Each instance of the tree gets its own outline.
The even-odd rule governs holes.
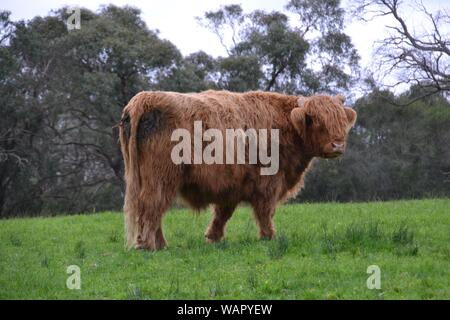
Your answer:
[[[98,209],[117,209],[121,207],[122,160],[117,137],[113,129],[119,121],[122,109],[136,92],[151,88],[159,74],[168,71],[181,56],[179,52],[170,42],[160,39],[157,33],[148,29],[141,19],[139,10],[127,7],[106,6],[96,13],[86,10],[81,10],[82,24],[81,30],[68,31],[65,24],[68,15],[64,8],[47,17],[37,17],[28,22],[22,21],[13,23],[13,32],[0,32],[8,35],[1,44],[1,72],[3,77],[0,86],[2,107],[1,111],[0,148],[2,155],[0,166],[0,211],[2,215],[30,214],[43,212],[77,212]]]
[[[0,104],[0,148],[2,155],[0,159],[0,215],[15,215],[27,211],[31,213],[38,212],[42,209],[41,192],[41,186],[37,181],[42,162],[38,160],[45,156],[47,149],[43,141],[46,141],[45,120],[49,110],[42,106],[45,98],[40,94],[48,89],[46,80],[49,68],[47,63],[48,51],[42,50],[48,43],[47,39],[48,33],[43,32],[43,24],[41,19],[37,19],[33,22],[36,27],[35,32],[26,34],[21,41],[15,42],[17,35],[21,33],[23,24],[4,20],[2,24],[1,61]],[[31,44],[27,53],[18,50],[24,43]],[[42,42],[35,41],[35,36],[40,33]],[[8,19],[8,14],[3,13],[1,16]],[[28,64],[33,60],[33,68]],[[57,29],[52,31],[58,33]],[[53,22],[49,20],[49,25]],[[7,26],[7,31],[3,28]]]
[[[215,59],[202,51],[190,54],[186,57],[177,60],[175,64],[168,72],[160,73],[154,87],[159,90],[182,92],[197,92],[217,88],[216,83],[215,75],[217,67],[217,63]]]
[[[397,72],[398,82],[393,85],[406,84],[421,86],[421,96],[413,97],[406,104],[419,100],[423,97],[441,92],[447,95],[450,91],[450,40],[448,32],[448,25],[450,21],[450,14],[448,8],[432,13],[420,2],[414,2],[413,9],[416,15],[424,17],[423,31],[420,33],[415,30],[405,17],[405,13],[401,11],[402,1],[398,0],[355,0],[355,12],[364,20],[371,20],[381,16],[393,18],[394,24],[386,27],[391,31],[390,35],[381,40],[377,52],[382,70],[381,77]]]
[[[111,170],[114,175],[112,179],[123,185],[122,157],[117,142],[117,132],[111,129],[118,123],[122,109],[135,94],[143,90],[148,90],[155,79],[157,73],[166,71],[181,56],[178,50],[168,41],[159,39],[157,33],[148,29],[140,17],[140,13],[138,9],[128,7],[120,8],[111,5],[103,8],[99,15],[87,20],[83,18],[83,25],[81,29],[74,32],[69,32],[63,44],[69,54],[69,58],[76,70],[71,71],[65,90],[71,93],[68,103],[71,107],[67,109],[68,115],[72,120],[76,120],[78,138],[62,142],[83,148],[98,156],[98,161]],[[66,18],[62,10],[62,21]],[[88,137],[95,137],[94,141]]]
[[[347,90],[357,75],[359,58],[348,36],[341,32],[343,25],[343,11],[340,7],[340,1],[329,0],[318,3],[314,1],[291,1],[287,4],[286,9],[298,15],[299,19],[293,27],[287,15],[281,12],[273,12],[269,13],[259,10],[246,14],[239,5],[223,6],[216,11],[206,12],[202,18],[198,18],[201,24],[216,34],[229,56],[218,59],[220,77],[219,84],[222,88],[238,91],[256,89],[282,91],[289,93],[335,92],[341,90]]]

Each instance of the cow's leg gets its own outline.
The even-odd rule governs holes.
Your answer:
[[[259,234],[261,239],[273,239],[275,235],[275,230],[273,220],[273,216],[275,212],[276,203],[264,201],[260,201],[252,204],[255,218],[260,230]]]
[[[159,188],[160,192],[145,192],[141,194],[141,208],[139,220],[139,225],[137,241],[137,249],[154,250],[159,250],[164,248],[167,244],[162,231],[162,219],[165,212],[170,206],[175,196],[174,190],[164,190],[163,188]]]
[[[236,205],[219,205],[215,204],[213,210],[213,218],[205,234],[207,241],[212,243],[220,241],[223,237],[225,232],[225,227],[227,222],[231,217],[235,209]]]
[[[138,234],[137,241],[136,249],[153,250],[161,249],[157,245],[157,232],[161,227],[163,211],[156,209],[159,207],[159,203],[156,203],[157,200],[147,200],[143,206],[140,213]]]
[[[149,165],[146,170],[141,170],[141,190],[139,200],[140,207],[138,225],[137,248],[149,250],[156,250],[163,249],[167,244],[162,231],[162,220],[164,214],[169,208],[176,196],[179,178],[176,166],[172,168],[167,165],[165,166]]]
[[[158,229],[156,233],[156,249],[159,250],[165,248],[167,245],[167,243],[164,237],[162,229],[162,224]]]

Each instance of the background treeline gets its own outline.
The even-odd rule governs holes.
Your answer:
[[[217,36],[227,53],[225,57],[213,57],[201,51],[183,57],[174,44],[159,37],[158,32],[147,28],[138,9],[128,7],[104,6],[97,12],[81,9],[81,29],[68,31],[66,21],[69,15],[64,7],[45,17],[36,17],[29,21],[11,21],[9,12],[0,12],[0,217],[83,212],[121,209],[123,198],[123,165],[117,138],[117,125],[122,109],[133,95],[142,90],[168,90],[184,92],[218,89],[237,91],[270,90],[291,94],[342,93],[351,96],[354,87],[362,87],[358,55],[344,29],[344,12],[337,1],[290,1],[286,7],[289,13],[256,11],[245,14],[239,5],[226,6],[198,17],[199,22]],[[297,201],[350,201],[438,196],[450,196],[450,105],[443,95],[436,94],[402,105],[426,89],[416,86],[399,96],[371,85],[370,92],[353,103],[358,112],[358,123],[351,133],[347,154],[339,161],[319,160],[314,170],[308,174],[306,186]]]

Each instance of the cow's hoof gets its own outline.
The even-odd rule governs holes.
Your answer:
[[[135,248],[136,250],[149,251],[155,251],[155,249],[150,248],[147,246],[139,244],[140,245],[136,245]]]
[[[159,249],[153,243],[153,245],[141,242],[138,242],[135,247],[135,249],[140,250],[151,251],[155,251]]]
[[[162,250],[168,247],[168,245],[166,241],[164,240],[166,239],[157,239],[156,244],[156,250]]]
[[[217,243],[221,241],[222,240],[222,236],[217,234],[205,234],[205,239],[207,243]]]
[[[271,233],[267,234],[260,234],[260,240],[265,241],[273,240],[275,238],[275,234],[273,233],[269,234]]]
[[[168,248],[168,246],[166,242],[162,243],[157,244],[156,249],[157,250],[163,250]]]

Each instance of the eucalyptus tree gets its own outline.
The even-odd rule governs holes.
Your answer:
[[[225,5],[214,11],[208,11],[198,20],[202,25],[210,30],[216,35],[227,52],[227,56],[217,59],[220,76],[218,84],[226,89],[243,91],[253,89],[271,90],[293,93],[333,92],[348,90],[350,85],[358,79],[358,67],[359,57],[348,35],[342,32],[344,25],[344,11],[340,6],[340,1],[331,0],[323,1],[302,1],[290,0],[285,7],[288,12],[267,12],[258,10],[245,14],[240,5]],[[295,17],[290,19],[288,13]]]

